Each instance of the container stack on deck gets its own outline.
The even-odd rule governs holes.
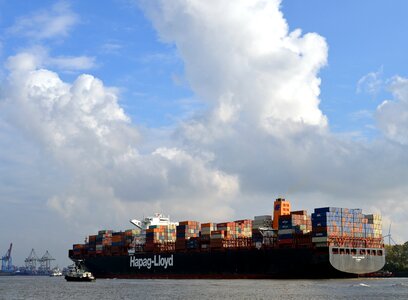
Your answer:
[[[183,222],[179,222],[179,224],[176,228],[176,234],[175,249],[177,250],[194,249],[199,247],[199,243],[198,238],[200,234],[200,223],[196,221],[181,221]]]
[[[264,215],[260,216],[255,216],[253,221],[252,224],[252,228],[256,230],[257,230],[260,228],[272,228],[272,215]]]
[[[107,243],[104,248],[104,252],[110,252],[111,255],[117,255],[126,254],[128,249],[130,245],[137,242],[139,243],[148,244],[148,238],[146,238],[147,234],[143,234],[140,229],[128,229],[130,230],[121,231],[117,232],[111,231],[111,239],[110,237],[111,242],[107,241]],[[89,241],[91,241],[91,236],[89,236]]]
[[[382,220],[381,215],[377,214],[371,214],[369,215],[365,215],[366,220],[367,218],[367,223],[363,225],[365,225],[364,231],[364,235],[367,240],[367,247],[371,247],[375,248],[380,247],[378,246],[382,244]]]
[[[87,243],[83,244],[73,244],[73,252],[77,258],[83,255],[90,256],[113,255],[118,255],[127,254],[127,249],[137,241],[140,245],[141,244],[145,245],[145,234],[139,229],[130,229],[123,232],[122,231],[116,232],[112,230],[100,230],[97,235],[89,235],[87,239]]]
[[[227,248],[231,248],[248,247],[252,242],[252,220],[248,219],[243,220],[238,220],[231,222],[217,223],[217,230],[211,231],[210,242],[210,247],[214,249]]]
[[[217,230],[215,230],[211,232],[210,241],[210,247],[213,249],[217,249],[222,248],[227,246],[227,240],[232,239],[235,234],[235,223],[233,222],[224,222],[222,223],[218,223],[217,226]]]
[[[368,247],[380,247],[382,244],[382,230],[381,217],[378,215],[363,215],[361,209],[351,209],[343,208],[328,207],[324,208],[317,208],[312,215],[313,236],[312,240],[316,247],[338,246],[359,248]]]
[[[382,220],[381,215],[376,214],[373,214],[369,215],[365,215],[367,222],[364,227],[365,227],[365,237],[376,238],[381,237],[382,233]]]
[[[230,248],[270,247],[287,248],[324,247],[330,246],[364,248],[379,248],[383,247],[382,232],[382,223],[381,216],[376,214],[364,215],[361,209],[355,209],[328,207],[315,209],[311,216],[305,211],[295,211],[278,214],[278,230],[273,229],[274,220],[272,215],[255,216],[253,220],[248,219],[219,223],[200,223],[196,221],[180,221],[178,227],[174,224],[168,225],[152,225],[145,230],[137,229],[115,232],[111,230],[100,230],[97,235],[90,235],[86,244],[74,244],[71,253],[75,257],[106,255],[120,255],[127,254],[129,249],[135,249],[135,251],[157,252],[164,251],[217,251]],[[290,203],[286,200],[280,199],[279,201],[289,207]],[[136,250],[137,244],[141,246]]]
[[[88,254],[93,256],[96,255],[96,241],[97,235],[89,235],[88,240]]]
[[[235,224],[236,231],[234,235],[234,238],[251,238],[252,236],[252,220],[248,219],[244,219],[246,220],[238,220],[234,222]]]
[[[164,249],[168,250],[168,246],[176,241],[176,230],[175,225],[153,225],[146,229],[146,236],[145,251],[151,251],[156,250],[159,246],[159,249]]]
[[[114,255],[118,255],[123,253],[121,253],[123,250],[125,245],[126,235],[125,237],[125,232],[119,231],[121,232],[114,232],[113,231],[111,241],[112,239],[111,248],[110,246],[111,254]]]
[[[205,249],[207,250],[210,248],[211,232],[216,230],[216,228],[217,228],[215,223],[202,223],[201,226],[200,241],[201,239],[201,249]]]
[[[96,255],[100,255],[104,254],[106,249],[110,247],[112,240],[111,241],[113,231],[111,230],[100,230],[98,233],[97,237],[96,235]]]
[[[271,238],[272,238],[276,237],[275,233],[272,228],[273,224],[273,219],[272,215],[262,215],[260,216],[255,216],[253,221],[252,224],[252,241],[255,245],[259,245],[260,243],[264,243],[271,244],[270,242]],[[268,231],[267,235],[268,235],[267,239],[265,239],[265,231]]]
[[[281,247],[291,247],[296,246],[297,241],[301,241],[301,245],[307,243],[308,239],[303,237],[311,231],[312,227],[311,220],[310,216],[308,216],[306,210],[300,211],[294,211],[289,214],[291,215],[284,215],[280,216],[279,220],[278,241],[278,245]]]
[[[73,247],[73,252],[74,256],[78,256],[78,257],[82,255],[86,254],[85,251],[85,245],[83,244],[74,244]]]
[[[236,224],[233,222],[225,222],[221,223],[218,223],[217,226],[217,231],[221,231],[223,234],[223,238],[227,239],[234,238],[236,233]]]
[[[140,229],[129,229],[125,231],[125,241],[126,245],[132,245],[130,244],[137,245],[145,244],[145,232],[144,232]]]

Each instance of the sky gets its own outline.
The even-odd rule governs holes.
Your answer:
[[[408,44],[406,36],[408,2],[401,0],[326,1],[322,0],[222,0],[200,1],[196,0],[20,1],[0,1],[0,254],[4,255],[12,241],[14,263],[21,266],[33,247],[39,257],[48,250],[61,267],[69,264],[67,253],[72,244],[83,242],[85,237],[102,229],[122,230],[132,228],[128,220],[161,212],[176,220],[192,219],[204,222],[221,222],[271,213],[274,199],[280,196],[290,200],[294,209],[308,209],[325,206],[362,208],[364,213],[382,213],[384,234],[388,233],[390,225],[393,239],[399,243],[407,241],[408,211],[408,77],[407,62]]]

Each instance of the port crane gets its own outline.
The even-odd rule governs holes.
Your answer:
[[[40,275],[49,274],[51,271],[51,261],[55,260],[47,250],[45,254],[40,258],[37,255],[34,249],[32,249],[29,256],[25,259],[25,271],[29,274],[33,274]]]
[[[38,260],[39,264],[40,263],[39,271],[42,272],[50,272],[51,270],[51,261],[54,260],[55,260],[50,254],[47,249],[45,254],[39,259]]]
[[[7,252],[2,258],[2,264],[1,271],[4,272],[10,272],[13,270],[12,261],[11,253],[12,249],[12,243],[11,243],[9,248]]]
[[[32,249],[29,256],[25,260],[25,264],[26,270],[32,273],[35,273],[36,271],[37,262],[39,259],[37,255],[36,254],[34,249]]]

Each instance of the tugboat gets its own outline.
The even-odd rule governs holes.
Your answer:
[[[79,262],[69,267],[68,273],[65,275],[65,279],[68,281],[84,282],[88,282],[95,281],[95,277],[93,276],[91,272],[86,271],[81,265]]]

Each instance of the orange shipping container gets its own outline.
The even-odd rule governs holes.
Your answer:
[[[186,225],[194,227],[199,227],[200,225],[200,223],[196,221],[182,221],[178,223],[180,224],[178,225]]]

